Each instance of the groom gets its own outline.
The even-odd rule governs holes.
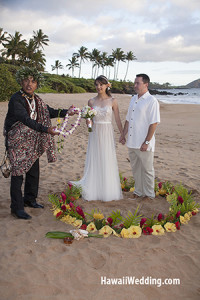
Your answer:
[[[45,151],[47,154],[48,162],[54,162],[56,159],[54,140],[53,136],[59,134],[54,131],[54,127],[52,127],[50,118],[54,118],[58,116],[59,110],[54,109],[45,104],[41,98],[33,92],[40,86],[43,79],[42,74],[35,68],[23,67],[17,71],[16,76],[17,81],[21,86],[21,90],[14,94],[11,98],[8,105],[8,111],[5,120],[4,131],[7,149],[12,169],[10,192],[11,200],[11,213],[16,217],[22,219],[29,219],[32,217],[24,211],[24,206],[28,206],[34,208],[43,208],[43,205],[36,202],[39,184],[39,158]],[[70,110],[64,109],[60,112],[60,116],[64,117],[68,111],[68,115],[73,115],[72,109],[73,105],[68,109]],[[23,176],[25,176],[24,197],[22,195],[22,190]]]
[[[131,98],[125,123],[123,133],[120,138],[120,142],[125,143],[125,137],[128,132],[127,144],[133,175],[135,182],[135,192],[134,190],[135,197],[139,196],[153,198],[155,197],[154,187],[155,181],[153,161],[154,160],[155,140],[155,132],[157,125],[160,121],[160,117],[159,104],[156,98],[149,93],[148,88],[150,81],[149,76],[145,74],[138,74],[135,79],[134,86],[135,91],[137,94]]]

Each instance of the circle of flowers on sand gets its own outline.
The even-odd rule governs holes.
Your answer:
[[[187,224],[192,217],[198,213],[199,204],[195,202],[192,196],[192,192],[190,192],[181,184],[173,185],[170,181],[159,182],[155,181],[155,190],[156,196],[162,196],[170,205],[169,210],[167,214],[160,213],[151,217],[151,218],[138,214],[139,204],[134,212],[129,211],[127,216],[122,216],[120,210],[114,211],[108,216],[105,217],[101,211],[94,209],[89,213],[84,212],[82,208],[78,205],[76,205],[76,200],[81,197],[81,188],[68,183],[65,190],[60,195],[50,194],[49,196],[49,200],[52,204],[52,208],[53,214],[56,219],[73,226],[78,230],[85,230],[92,236],[93,233],[98,233],[97,236],[108,237],[112,235],[123,238],[138,238],[142,235],[153,235],[157,236],[164,235],[166,232],[169,233],[175,232],[180,229],[183,224]],[[133,191],[135,186],[133,186],[134,181],[125,177],[121,177],[121,183],[126,187],[126,191]],[[59,232],[52,232],[53,236],[47,236],[61,238],[64,234],[59,235]]]

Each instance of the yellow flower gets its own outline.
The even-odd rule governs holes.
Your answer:
[[[167,195],[167,196],[166,198],[167,202],[171,203],[172,201],[177,199],[177,197],[176,193],[172,193],[174,194]]]
[[[191,219],[192,216],[192,212],[190,211],[189,210],[188,214]]]
[[[89,232],[93,232],[97,231],[97,229],[94,223],[92,222],[89,224],[88,225],[86,230]]]
[[[121,184],[121,189],[124,189],[125,188],[125,184]]]
[[[196,207],[193,211],[193,212],[198,213],[199,211]]]
[[[160,225],[153,225],[152,228],[153,230],[152,235],[163,235],[164,233],[164,228]]]
[[[77,219],[73,224],[75,227],[80,228],[82,224],[82,220]]]
[[[133,225],[128,228],[129,234],[129,238],[139,238],[141,236],[142,230],[140,226],[135,226]]]
[[[168,222],[164,225],[166,231],[169,232],[175,232],[176,230],[176,225],[174,223]]]
[[[113,230],[110,226],[106,225],[104,226],[99,230],[99,234],[105,236],[103,237],[107,237],[111,235],[113,231]]]
[[[69,215],[67,215],[61,218],[62,223],[63,222],[69,224],[73,224],[76,220],[76,218]]]
[[[184,214],[184,219],[188,221],[190,220],[190,215],[187,213]]]
[[[114,236],[120,237],[120,236],[113,228],[113,232],[112,232]]]
[[[183,216],[180,216],[180,220],[181,224],[187,224],[188,223],[188,219],[187,221]]]
[[[134,192],[135,188],[136,187],[131,187],[130,190],[130,192]]]
[[[59,118],[57,118],[57,124],[60,124],[61,123],[61,119]]]
[[[99,220],[100,220],[104,218],[104,215],[101,213],[94,213],[93,216],[94,219]]]
[[[165,195],[166,194],[166,190],[164,189],[159,189],[159,194],[161,195]]]
[[[129,229],[123,228],[121,232],[122,239],[123,238],[129,238],[130,232],[127,230]]]
[[[57,208],[57,209],[54,210],[53,215],[56,216],[59,212],[63,212],[61,210]]]
[[[159,196],[159,191],[156,191],[156,196]]]
[[[67,208],[69,211],[70,207],[67,203],[65,206],[66,206],[66,210]]]

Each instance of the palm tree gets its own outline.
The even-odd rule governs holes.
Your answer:
[[[47,41],[48,42],[49,41],[48,36],[43,33],[41,29],[40,28],[37,32],[33,31],[34,35],[33,37],[35,44],[36,48],[38,48],[42,47],[42,50],[43,48],[44,50],[43,45],[48,45]]]
[[[57,72],[57,76],[58,74],[58,69],[63,69],[63,64],[62,66],[61,62],[58,61],[60,60],[56,60],[55,63],[55,65],[51,65],[52,69],[53,72],[56,68]]]
[[[74,77],[74,69],[77,67],[79,67],[79,65],[77,57],[73,56],[72,57],[71,61],[69,58],[69,64],[66,65],[66,68],[67,66],[69,70],[72,69],[72,77]]]
[[[114,50],[115,57],[115,61],[116,67],[115,72],[115,76],[114,80],[117,80],[118,73],[119,67],[119,62],[121,61],[125,61],[125,55],[123,50],[120,49],[122,48],[116,48],[115,52]]]
[[[127,67],[125,75],[124,80],[125,82],[127,75],[130,61],[136,60],[138,59],[134,56],[132,51],[129,51],[129,53],[128,51],[126,55]]]
[[[107,52],[102,52],[101,57],[101,61],[102,73],[104,76],[104,69],[106,65],[106,63],[108,56],[107,57]]]
[[[73,53],[73,56],[77,57],[75,58],[80,58],[79,69],[79,77],[80,79],[81,70],[81,66],[82,62],[83,62],[89,58],[89,53],[87,51],[88,49],[86,47],[82,46],[81,47],[78,51],[77,53]]]
[[[110,67],[114,67],[114,60],[111,55],[107,57],[105,64],[106,68],[107,66],[109,70],[107,74],[107,69],[106,72],[106,76],[109,80],[110,76]]]
[[[94,48],[90,54],[89,52],[89,56],[91,63],[92,61],[92,74],[91,78],[94,78],[93,74],[93,70],[95,66],[95,65],[99,59],[100,57],[100,51],[98,49]],[[96,74],[96,69],[95,72]]]
[[[15,34],[14,36],[10,34],[9,35],[8,41],[6,45],[5,43],[4,46],[7,50],[2,53],[2,55],[6,55],[7,57],[11,56],[12,58],[12,63],[15,64],[16,62],[16,58],[15,60],[16,55],[20,55],[26,45],[26,44],[25,40],[21,40],[22,34],[18,33],[20,32],[15,32]]]
[[[0,44],[4,45],[3,44],[3,42],[7,42],[8,40],[6,36],[4,36],[8,33],[6,32],[4,32],[2,27],[1,29],[0,27]]]

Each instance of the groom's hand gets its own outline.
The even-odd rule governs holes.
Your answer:
[[[119,139],[119,142],[123,144],[123,146],[126,142],[126,141],[125,137],[122,133]]]

